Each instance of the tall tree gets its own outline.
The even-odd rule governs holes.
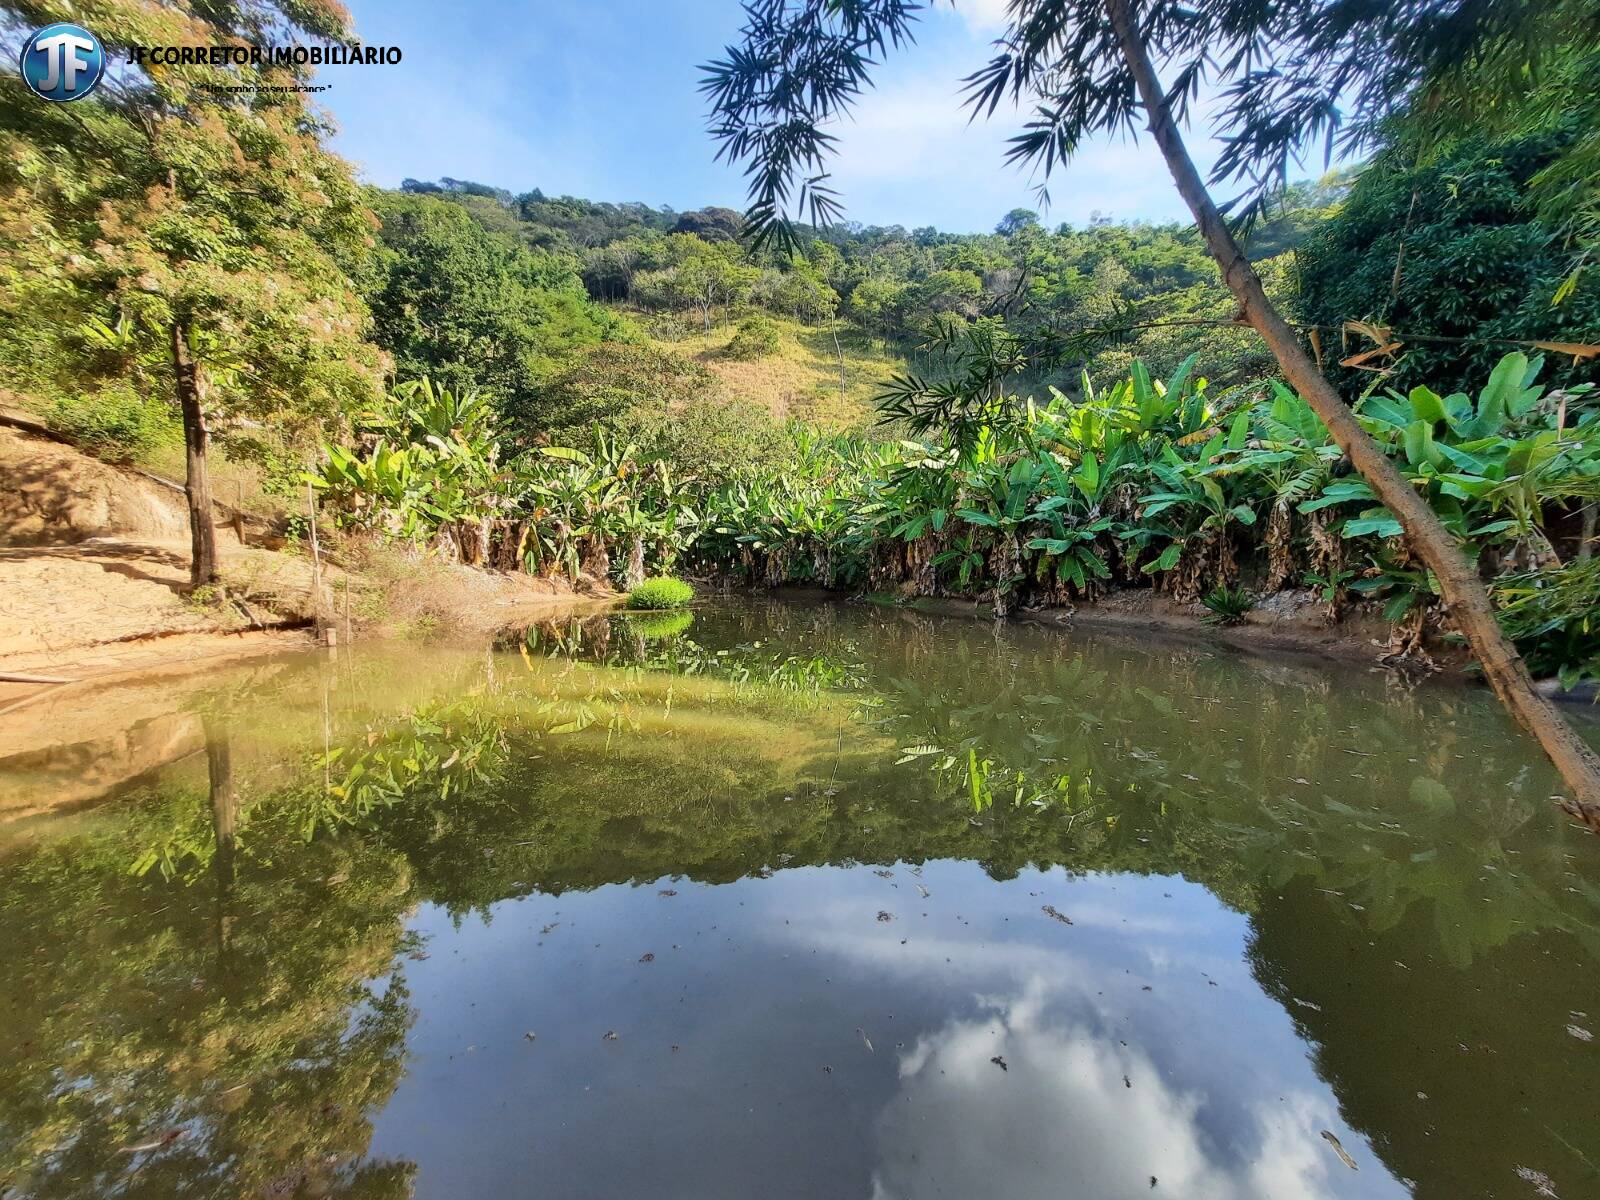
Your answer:
[[[214,433],[245,447],[282,450],[339,420],[344,412],[375,397],[384,367],[381,354],[364,339],[369,314],[346,276],[370,246],[372,222],[347,165],[323,148],[327,126],[303,101],[304,67],[254,66],[183,65],[121,72],[88,98],[69,106],[7,97],[3,139],[32,166],[3,180],[6,207],[26,218],[14,241],[0,242],[0,256],[10,258],[23,238],[46,238],[58,245],[93,248],[55,265],[56,298],[77,311],[110,317],[127,361],[168,388],[183,417],[194,586],[215,582],[218,566],[208,463]],[[341,41],[348,33],[345,11],[330,0],[272,0],[199,8],[125,0],[102,0],[86,16],[113,59],[140,45],[267,45],[294,37]],[[56,19],[54,6],[14,2],[0,8],[18,23]],[[63,336],[71,336],[76,323],[62,321]]]
[[[1541,19],[1559,17],[1600,27],[1600,12],[1569,0],[1532,0],[1506,5],[1443,0],[1401,0],[1376,7],[1365,0],[1297,0],[1268,6],[1249,0],[1011,0],[995,57],[968,80],[974,114],[992,114],[1004,99],[1034,103],[1034,118],[1012,142],[1012,158],[1049,170],[1068,161],[1087,137],[1100,132],[1134,132],[1142,121],[1155,142],[1244,320],[1261,335],[1286,377],[1318,414],[1343,452],[1399,521],[1415,551],[1437,578],[1445,601],[1501,701],[1541,744],[1575,794],[1570,803],[1581,813],[1600,811],[1600,759],[1541,694],[1499,624],[1479,574],[1435,514],[1365,431],[1279,313],[1188,152],[1179,127],[1202,87],[1221,87],[1221,153],[1213,180],[1244,183],[1240,214],[1260,216],[1287,182],[1288,167],[1316,142],[1353,152],[1373,145],[1384,123],[1426,87],[1509,57],[1539,68]],[[822,127],[848,113],[886,52],[910,44],[920,6],[912,0],[751,0],[741,42],[704,69],[720,156],[747,162],[750,202],[746,225],[755,243],[793,241],[787,210],[797,206],[820,225],[842,213],[824,167],[836,139]],[[1156,62],[1173,74],[1163,85]]]
[[[1384,384],[1402,391],[1423,383],[1442,394],[1466,389],[1487,376],[1508,348],[1500,338],[1585,343],[1600,342],[1600,287],[1583,278],[1562,303],[1551,303],[1574,271],[1574,246],[1539,213],[1539,190],[1530,183],[1567,158],[1579,131],[1566,122],[1506,139],[1464,138],[1420,164],[1408,139],[1397,140],[1361,172],[1345,203],[1297,248],[1298,312],[1308,322],[1334,325],[1353,318],[1405,332],[1424,332],[1451,340],[1408,343]],[[1579,384],[1595,375],[1595,361],[1552,357],[1545,375],[1555,385]],[[1330,368],[1330,378],[1347,387],[1364,387],[1372,375],[1357,369]]]
[[[622,322],[590,300],[573,266],[562,257],[528,247],[487,227],[458,200],[374,192],[370,197],[381,221],[380,242],[368,291],[374,314],[374,340],[393,356],[400,378],[426,377],[456,391],[482,390],[510,413],[529,404],[544,382],[575,351],[618,334]]]

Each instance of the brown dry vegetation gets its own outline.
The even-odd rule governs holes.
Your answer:
[[[779,420],[798,418],[830,430],[856,430],[870,425],[876,417],[874,399],[884,378],[907,368],[904,358],[890,350],[876,347],[841,323],[837,331],[844,362],[844,388],[840,387],[840,360],[830,327],[771,317],[779,332],[779,352],[744,362],[728,357],[725,351],[737,331],[737,322],[727,322],[707,329],[658,326],[663,334],[677,335],[657,340],[701,362],[717,376],[732,397],[755,401]]]

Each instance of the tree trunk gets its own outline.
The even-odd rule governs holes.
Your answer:
[[[830,315],[830,330],[837,357],[839,362],[839,381],[842,406],[847,404],[847,385],[845,360],[837,332],[837,326],[836,315]]]
[[[624,586],[630,590],[637,587],[645,581],[645,549],[643,535],[636,532],[630,537],[629,555],[624,577]]]
[[[1262,336],[1289,382],[1311,406],[1354,467],[1401,524],[1413,549],[1438,579],[1448,612],[1468,641],[1494,691],[1509,711],[1539,742],[1573,792],[1577,812],[1600,811],[1600,758],[1569,726],[1550,700],[1538,693],[1522,660],[1497,623],[1491,600],[1476,571],[1430,507],[1359,424],[1354,414],[1324,377],[1266,295],[1262,283],[1211,198],[1185,146],[1135,20],[1131,0],[1106,0],[1107,12],[1147,114],[1151,132],[1245,320]]]
[[[176,317],[171,324],[171,351],[176,390],[182,416],[186,450],[185,492],[191,530],[191,587],[199,587],[213,583],[217,578],[216,536],[207,459],[209,434],[202,405],[202,385],[200,367],[193,359],[188,342],[187,322]]]

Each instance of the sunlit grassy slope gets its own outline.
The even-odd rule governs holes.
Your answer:
[[[837,327],[838,343],[828,325],[811,325],[781,318],[771,318],[780,331],[777,353],[750,360],[733,359],[725,352],[739,325],[735,320],[716,324],[709,330],[689,328],[677,339],[663,343],[706,364],[723,382],[731,394],[759,402],[778,418],[796,417],[829,429],[858,429],[874,422],[874,400],[885,377],[907,369],[907,361],[895,350],[873,342],[841,321]],[[843,387],[841,383],[841,352],[843,360]]]

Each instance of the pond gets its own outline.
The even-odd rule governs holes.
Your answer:
[[[1600,845],[1550,804],[1555,776],[1487,692],[1353,668],[1270,660],[1147,636],[1006,626],[865,606],[739,601],[673,617],[572,619],[505,636],[496,646],[376,645],[258,660],[195,681],[147,681],[0,717],[0,1197],[553,1197],[1081,1198],[1597,1197],[1600,1188]]]

